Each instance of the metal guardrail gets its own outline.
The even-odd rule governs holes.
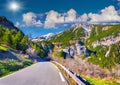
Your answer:
[[[78,85],[87,85],[84,83],[79,79],[78,79],[76,75],[72,74],[69,70],[59,63],[55,61],[51,61],[59,65],[69,74],[71,78],[73,78]]]

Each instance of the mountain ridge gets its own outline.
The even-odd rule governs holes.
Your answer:
[[[120,25],[92,25],[90,31],[88,32],[86,32],[84,28],[81,26],[71,28],[60,33],[55,35],[48,40],[48,41],[52,42],[57,46],[59,46],[58,52],[60,52],[60,50],[64,50],[62,51],[68,54],[66,55],[69,55],[73,57],[78,55],[81,56],[85,58],[87,58],[88,55],[89,57],[88,61],[92,62],[101,66],[101,67],[110,68],[116,64],[119,64],[120,60],[120,35],[119,37],[120,29]],[[84,43],[84,45],[80,45],[79,43],[80,42]],[[83,52],[82,55],[79,55],[82,51]],[[76,47],[77,44],[79,44],[79,46]],[[105,61],[109,59],[109,62]],[[77,53],[79,49],[80,52],[78,53]],[[58,54],[60,53],[55,53]],[[72,53],[71,55],[69,54]],[[106,62],[106,66],[105,64]],[[78,47],[80,48],[77,48]]]
[[[18,28],[14,26],[15,25],[4,16],[0,16],[0,26],[3,27],[10,29],[10,30],[13,29],[17,31],[19,31],[19,29]]]

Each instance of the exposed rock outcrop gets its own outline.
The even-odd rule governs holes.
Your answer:
[[[82,42],[79,42],[75,43],[73,46],[73,44],[70,46],[62,50],[67,54],[66,57],[76,58],[77,55],[80,55],[87,54],[88,57],[90,54],[90,52],[87,47],[86,48]]]
[[[106,26],[102,28],[102,32],[103,31],[107,30],[112,27],[110,26]]]
[[[37,58],[38,56],[35,50],[36,49],[30,48],[29,47],[26,51],[27,54],[31,57]]]
[[[110,45],[115,44],[119,42],[120,40],[120,32],[117,36],[113,36],[113,35],[102,38],[99,42],[98,40],[92,43],[93,48],[94,48],[101,45],[106,46],[112,46]]]

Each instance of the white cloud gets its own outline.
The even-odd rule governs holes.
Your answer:
[[[36,14],[32,12],[27,12],[29,13],[23,14],[23,22],[25,22],[25,25],[29,27],[30,26],[34,26],[38,27],[42,26],[42,24],[40,20],[36,21],[38,20],[36,20],[37,16]]]
[[[72,22],[76,21],[76,14],[77,14],[75,10],[74,9],[70,9],[67,13],[66,15],[65,22]]]
[[[36,20],[36,15],[34,13],[30,12],[29,13],[23,14],[23,20],[26,24],[27,26],[31,26],[29,25],[34,24],[32,23],[36,21],[35,18]]]
[[[77,18],[77,21],[80,22],[88,22],[92,24],[100,24],[105,23],[103,24],[113,23],[120,22],[120,20],[119,11],[116,10],[114,6],[111,5],[111,6],[106,7],[103,9],[98,13],[91,13],[87,14],[85,13]]]
[[[15,26],[18,27],[20,26],[20,23],[18,22],[16,22]]]
[[[35,20],[34,25],[37,27],[41,27],[43,25],[40,20],[36,21]]]
[[[77,17],[76,13],[77,14],[75,10],[74,9],[70,9],[67,13],[66,15],[65,22],[72,22],[76,21],[76,15]]]
[[[77,22],[87,22],[89,18],[87,14],[85,12],[84,14],[77,18]]]
[[[75,10],[74,9],[70,9],[68,12],[64,13],[59,13],[56,11],[52,10],[44,14],[46,14],[46,15],[44,23],[44,28],[56,28],[62,25],[65,26],[67,26],[63,24],[67,23],[76,22],[76,18],[77,14]],[[23,14],[23,21],[25,24],[25,25],[29,27],[30,26],[34,26],[38,27],[43,26],[43,25],[40,20],[36,20],[37,17],[42,17],[40,16],[41,14],[36,15],[36,14],[32,12],[27,12],[29,13]]]
[[[46,18],[44,25],[45,28],[55,28],[56,27],[55,24],[58,23],[63,23],[64,21],[64,16],[61,14],[53,10],[52,10],[48,12]]]
[[[114,6],[108,6],[110,7],[106,7],[106,8],[101,10],[99,14],[97,14],[89,13],[88,16],[90,19],[91,24],[92,23],[96,23],[107,22],[116,22],[120,21],[120,16],[119,16],[117,11],[116,11]]]
[[[44,25],[45,28],[56,28],[56,24],[63,23],[73,22],[76,21],[76,11],[74,9],[70,9],[67,13],[59,13],[53,10],[52,10],[47,13],[46,19]]]
[[[115,7],[111,5],[112,6],[109,6],[103,9],[98,13],[84,13],[83,15],[77,16],[78,15],[76,11],[73,9],[68,10],[66,13],[60,13],[56,11],[52,10],[49,11],[49,12],[42,14],[36,14],[32,12],[29,12],[25,14],[23,14],[23,21],[25,24],[25,26],[35,26],[37,27],[44,26],[44,28],[54,28],[65,27],[70,26],[70,23],[81,22],[86,22],[94,24],[97,23],[97,24],[106,23],[111,23],[120,22],[120,20],[119,11],[115,9]],[[41,19],[45,19],[46,20],[42,22],[44,23],[41,23]],[[21,24],[17,22],[16,25],[17,26],[18,26]],[[119,1],[120,3],[120,0],[118,0]]]

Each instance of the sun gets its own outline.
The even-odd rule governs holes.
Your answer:
[[[14,2],[11,2],[9,6],[10,10],[16,11],[19,10],[20,7],[18,3]]]
[[[14,12],[19,11],[21,10],[23,6],[22,6],[20,2],[13,0],[11,1],[9,1],[7,5],[7,9],[9,9],[9,10]]]

